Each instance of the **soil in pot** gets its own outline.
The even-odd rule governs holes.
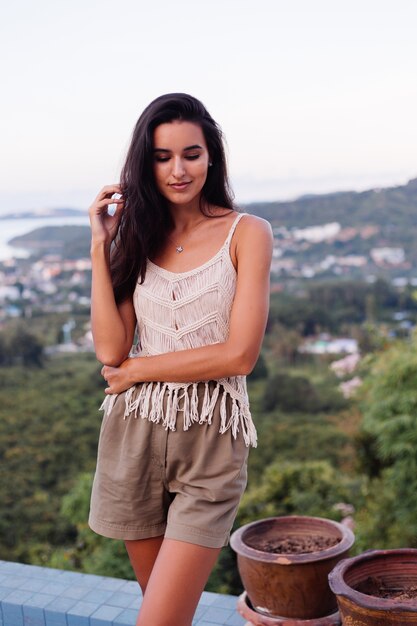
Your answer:
[[[275,554],[303,554],[319,552],[335,545],[341,540],[336,537],[330,537],[322,535],[312,535],[299,537],[290,535],[286,537],[279,537],[271,539],[259,538],[252,539],[248,544],[254,549]]]
[[[396,600],[400,602],[408,600],[417,600],[417,585],[402,585],[399,587],[394,587],[379,577],[370,576],[366,580],[362,581],[353,588],[357,591],[364,594],[376,597]]]

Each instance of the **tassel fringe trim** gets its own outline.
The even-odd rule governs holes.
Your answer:
[[[188,430],[193,423],[212,423],[214,409],[219,399],[220,393],[220,425],[219,432],[223,434],[230,429],[235,440],[241,430],[246,446],[257,446],[257,433],[250,413],[248,401],[244,394],[239,394],[225,378],[216,382],[215,386],[210,389],[210,383],[188,383],[176,386],[172,384],[158,382],[135,385],[125,392],[125,401],[124,420],[132,414],[136,418],[143,418],[155,423],[162,423],[165,429],[176,430],[178,412],[183,412],[183,431]],[[117,398],[119,394],[107,395],[100,408],[107,414],[111,413]],[[205,384],[202,405],[199,411],[198,385]],[[231,400],[231,410],[227,411],[227,395]]]

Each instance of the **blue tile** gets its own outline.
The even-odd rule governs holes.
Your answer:
[[[44,586],[43,592],[51,594],[55,596],[59,596],[63,594],[70,586],[69,584],[63,584],[60,582],[55,582],[49,581],[45,587]]]
[[[21,615],[22,616],[8,616],[4,615],[4,624],[7,626],[24,626],[23,617],[23,611]]]
[[[194,620],[196,620],[200,619],[204,616],[206,612],[208,607],[203,605],[198,605],[195,612],[194,616]]]
[[[236,610],[238,598],[236,596],[228,595],[224,595],[218,594],[216,599],[213,605],[211,605],[217,608],[222,608],[232,610]]]
[[[101,581],[102,583],[102,581],[104,577],[90,574],[80,574],[78,575],[82,577],[81,582],[81,584],[92,587],[96,588]]]
[[[47,626],[67,626],[66,616],[66,612],[70,610],[78,601],[70,598],[58,597],[53,600],[50,604],[45,607],[45,618]]]
[[[100,607],[96,603],[88,602],[84,602],[82,601],[75,604],[67,613],[69,615],[75,615],[83,617],[88,617]]]
[[[67,618],[67,622],[69,626],[89,626],[89,618],[85,616],[74,616],[68,613]]]
[[[27,578],[25,584],[24,582],[21,586],[20,584],[20,589],[24,590],[37,592],[40,591],[48,584],[46,580],[44,580],[36,578]]]
[[[78,584],[79,585],[72,585],[62,592],[61,596],[79,600],[83,598],[91,589],[87,587],[84,587]]]
[[[236,612],[225,622],[225,626],[244,626],[247,624],[247,620],[245,619],[240,615]]]
[[[98,608],[96,612],[90,616],[90,626],[109,626],[110,623],[121,614],[123,610],[119,607],[110,606],[105,604]]]
[[[43,609],[38,607],[33,607],[23,606],[23,617],[25,626],[45,626],[45,618]]]
[[[16,590],[9,594],[6,599],[2,601],[2,611],[4,623],[8,626],[23,626],[23,615],[22,604],[32,597],[32,592]]]
[[[10,575],[6,577],[2,584],[2,586],[11,588],[12,589],[19,589],[24,583],[28,582],[29,579],[25,576],[21,576],[10,574]]]
[[[132,594],[132,600],[128,607],[129,608],[135,609],[138,611],[143,601],[143,597],[141,596],[133,596]]]
[[[220,608],[217,608],[213,606],[210,606],[204,616],[204,620],[219,624],[224,625],[227,619],[232,616],[232,611]]]
[[[12,593],[13,593],[13,590],[11,588],[7,588],[3,586],[0,586],[0,600],[2,600],[4,599]]]
[[[107,599],[106,603],[110,605],[125,608],[129,607],[134,597],[132,594],[124,593],[119,591],[114,593]]]
[[[3,607],[7,604],[16,605],[21,605],[29,600],[33,595],[33,593],[29,591],[19,590],[14,590],[7,596],[7,600],[3,601]]]
[[[25,570],[25,565],[20,563],[3,561],[1,563],[1,572],[7,573],[9,572],[17,575],[19,571],[19,573]]]
[[[98,604],[102,604],[108,601],[108,600],[113,594],[113,592],[108,590],[94,589],[90,589],[86,596],[83,597],[83,601],[88,602],[95,602]]]
[[[197,626],[220,626],[218,625],[220,624],[211,622],[203,621],[198,621],[196,625]]]
[[[25,565],[26,571],[26,575],[30,575],[31,577],[35,577],[44,578],[49,580],[52,579],[56,580],[57,578],[62,576],[63,571],[57,569],[39,566]]]
[[[103,589],[116,591],[120,589],[127,582],[123,579],[120,579],[108,577],[101,581],[97,587],[99,589]]]
[[[120,588],[120,591],[127,593],[138,594],[142,595],[141,589],[139,585],[136,581],[125,581],[124,585]]]
[[[63,571],[60,577],[59,581],[63,583],[68,583],[68,584],[72,583],[77,582],[79,583],[81,575],[79,572],[69,571]]]
[[[134,626],[136,623],[137,615],[137,611],[130,609],[125,609],[113,622],[113,626]]]
[[[69,626],[89,626],[89,618],[98,608],[97,604],[93,603],[81,602],[77,602],[67,613],[67,620]]]
[[[199,604],[209,606],[214,604],[217,598],[218,594],[211,592],[203,592],[200,599]]]
[[[53,595],[41,593],[35,593],[30,599],[25,602],[24,606],[34,607],[38,607],[43,608],[51,603],[55,598]]]

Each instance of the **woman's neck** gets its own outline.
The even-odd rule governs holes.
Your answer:
[[[175,205],[170,207],[170,210],[174,225],[173,231],[184,233],[188,232],[207,219],[206,215],[202,211],[199,204],[194,203],[187,205]]]

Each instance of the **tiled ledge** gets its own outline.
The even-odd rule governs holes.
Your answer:
[[[78,573],[11,562],[0,561],[0,626],[134,626],[137,614],[142,598],[139,585],[133,581]],[[192,626],[243,626],[245,621],[236,611],[236,597],[208,592],[203,592]]]

